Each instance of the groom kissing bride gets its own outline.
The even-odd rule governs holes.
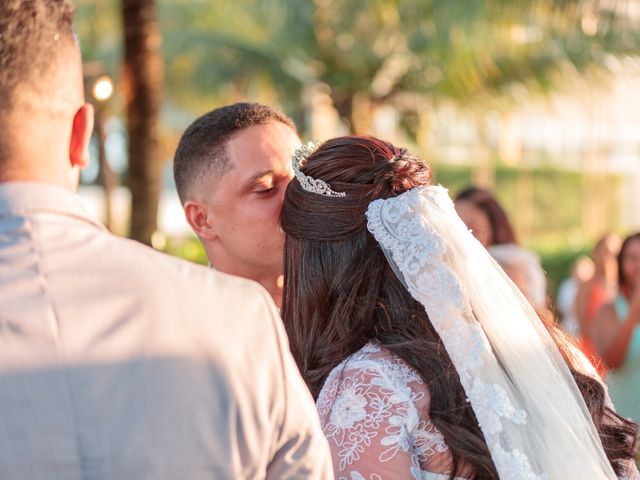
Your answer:
[[[510,280],[460,220],[445,189],[430,185],[431,173],[428,165],[410,153],[377,138],[352,136],[299,147],[292,157],[292,182],[284,174],[274,187],[280,193],[286,184],[280,220],[284,233],[284,283],[281,312],[294,358],[316,402],[324,432],[330,443],[336,478],[389,480],[398,478],[429,479],[591,479],[640,478],[634,462],[638,427],[615,413],[602,382],[584,356],[551,325],[545,324]],[[265,230],[256,231],[252,239],[264,242]],[[281,231],[270,223],[273,238],[280,238]],[[250,225],[249,219],[235,218],[240,225]],[[241,139],[242,129],[226,144]],[[257,140],[263,146],[278,137]],[[293,140],[277,156],[288,154]],[[233,173],[238,163],[221,176]],[[210,261],[217,268],[215,252]],[[247,194],[247,206],[255,200]]]

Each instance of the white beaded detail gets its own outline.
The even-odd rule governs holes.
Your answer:
[[[302,173],[300,169],[304,164],[308,156],[315,152],[322,143],[307,142],[309,143],[304,144],[296,150],[292,159],[292,167],[296,178],[303,189],[308,192],[330,197],[346,197],[346,192],[336,192],[324,181],[320,179],[315,179]]]

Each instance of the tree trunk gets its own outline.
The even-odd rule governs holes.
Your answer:
[[[124,78],[128,125],[129,149],[129,166],[128,183],[132,197],[130,237],[150,245],[151,237],[157,226],[158,205],[162,186],[162,161],[159,148],[159,114],[162,96],[163,70],[163,60],[161,50],[161,35],[154,0],[121,0],[124,38]]]
[[[354,131],[352,123],[353,94],[348,93],[345,91],[335,89],[331,89],[331,97],[334,105],[340,117],[347,126],[352,134]]]

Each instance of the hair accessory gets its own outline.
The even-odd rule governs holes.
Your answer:
[[[308,156],[312,154],[318,149],[321,144],[320,142],[308,142],[307,144],[303,144],[296,150],[292,159],[292,166],[295,176],[303,189],[308,192],[330,197],[345,197],[346,193],[333,191],[328,183],[320,179],[315,179],[302,173],[300,169],[304,164]]]

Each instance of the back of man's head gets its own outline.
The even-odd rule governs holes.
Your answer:
[[[0,127],[5,134],[0,139],[0,167],[1,179],[6,179],[8,169],[15,171],[16,167],[6,164],[11,161],[17,163],[16,157],[31,158],[48,151],[52,156],[66,154],[68,160],[69,146],[75,116],[84,103],[82,68],[79,50],[73,32],[73,23],[74,8],[68,0],[1,0],[0,5]],[[44,144],[50,150],[37,150]]]
[[[68,54],[69,48],[74,42],[72,24],[74,8],[68,0],[3,0],[0,4],[0,107],[3,112],[23,107],[25,101],[35,102],[38,97],[51,96],[50,74],[54,74],[61,57]]]
[[[182,202],[188,200],[194,188],[203,180],[208,182],[214,181],[231,168],[230,161],[226,148],[227,144],[232,137],[239,132],[254,125],[262,125],[272,121],[281,122],[296,131],[295,125],[289,117],[272,107],[256,103],[237,103],[216,109],[203,115],[194,121],[186,130],[182,136],[176,151],[174,159],[174,176],[177,190]]]

